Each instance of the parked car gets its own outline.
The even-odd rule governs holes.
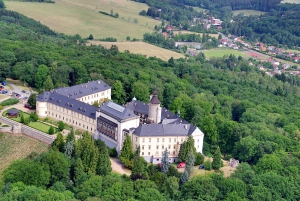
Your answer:
[[[28,91],[24,92],[27,94],[30,94],[30,92]]]
[[[204,169],[204,165],[200,165],[199,168],[200,169]]]
[[[1,89],[3,89],[5,87],[1,85],[0,88]]]
[[[5,90],[2,90],[1,92],[2,94],[6,94],[9,93]]]
[[[26,91],[24,90],[20,91],[23,93],[26,93]]]
[[[184,168],[186,164],[185,162],[182,162],[178,164],[177,167],[178,168]]]
[[[29,109],[32,110],[34,109],[33,106],[29,105],[31,104],[26,103],[24,106],[24,107]]]
[[[8,95],[11,96],[12,94],[12,92],[9,92]]]
[[[4,86],[6,86],[6,82],[4,81],[3,80],[1,84]]]

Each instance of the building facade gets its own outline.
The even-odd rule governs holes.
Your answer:
[[[134,99],[130,102],[122,106],[108,100],[102,104],[98,108],[91,105],[96,101],[102,102],[106,99],[111,99],[111,88],[104,82],[100,80],[84,84],[62,88],[42,93],[36,98],[36,111],[39,117],[43,118],[48,117],[72,125],[75,129],[79,129],[87,131],[96,139],[100,139],[104,141],[108,147],[115,148],[120,153],[126,134],[131,137],[134,150],[140,145],[141,151],[141,155],[147,161],[156,164],[161,162],[162,154],[167,147],[169,154],[170,162],[177,162],[180,145],[187,140],[190,135],[194,137],[196,151],[202,153],[204,136],[200,129],[191,124],[165,108],[161,108],[156,89],[151,96],[148,104]]]

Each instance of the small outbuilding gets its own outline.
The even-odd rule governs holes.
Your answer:
[[[20,115],[20,111],[16,109],[10,109],[7,113],[8,117],[18,117]]]

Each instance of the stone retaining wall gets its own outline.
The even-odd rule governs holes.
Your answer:
[[[30,127],[19,123],[9,119],[2,116],[0,116],[0,122],[2,122],[11,126],[12,127],[6,128],[5,127],[5,131],[3,129],[2,132],[6,132],[7,132],[15,134],[20,133],[38,140],[50,145],[54,141],[55,137],[56,136],[51,136],[38,130],[34,129]]]

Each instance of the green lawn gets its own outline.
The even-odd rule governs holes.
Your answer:
[[[246,16],[255,15],[260,15],[265,13],[265,12],[253,10],[234,10],[236,11],[232,11],[233,15],[235,16],[242,13]]]
[[[224,55],[228,55],[232,54],[236,56],[236,57],[240,56],[245,57],[249,57],[248,55],[240,51],[231,49],[221,48],[217,48],[215,49],[207,50],[203,51],[203,52],[207,58],[216,57],[223,57]]]
[[[50,126],[41,122],[30,122],[28,126],[41,131],[47,133],[48,133]],[[20,116],[16,118],[8,118],[15,121],[20,122]],[[23,112],[23,113],[24,118],[28,118],[31,116],[27,113]],[[3,116],[6,116],[7,112],[6,110],[3,114]]]
[[[50,126],[46,124],[39,122],[30,122],[28,126],[29,126],[36,129],[46,133],[48,133]]]

